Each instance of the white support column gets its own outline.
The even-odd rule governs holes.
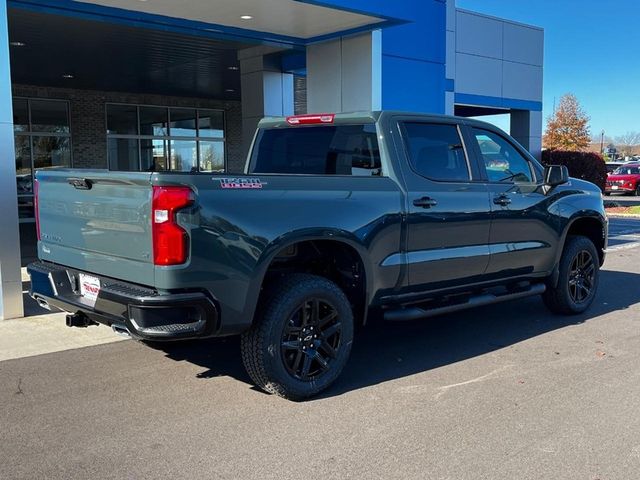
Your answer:
[[[278,65],[274,63],[269,55],[280,50],[269,47],[255,47],[238,52],[238,58],[240,63],[241,77],[243,144],[245,153],[247,153],[258,123],[264,116],[285,116],[294,114],[294,95],[293,74],[283,73]]]
[[[7,2],[0,0],[0,203],[2,207],[2,213],[0,217],[0,320],[23,317],[23,309],[22,288],[20,266],[20,251],[14,141],[12,102],[7,14]]]
[[[537,111],[519,110],[511,110],[510,119],[510,134],[535,157],[541,159],[542,141],[542,112]]]
[[[380,110],[382,106],[382,31],[378,30],[368,33],[307,46],[307,111],[312,113]]]

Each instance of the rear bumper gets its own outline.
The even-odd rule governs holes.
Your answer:
[[[209,337],[215,335],[219,325],[218,309],[212,300],[204,292],[194,292],[161,294],[150,288],[124,282],[115,279],[92,275],[100,279],[100,290],[95,302],[80,295],[79,274],[84,272],[51,263],[38,261],[30,264],[27,269],[31,279],[30,295],[43,306],[52,306],[70,313],[81,312],[94,321],[120,330],[125,329],[136,339],[157,341]]]

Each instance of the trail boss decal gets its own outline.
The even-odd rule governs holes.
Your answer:
[[[226,189],[261,189],[266,184],[262,182],[259,178],[222,178],[218,180],[220,181],[221,188]]]

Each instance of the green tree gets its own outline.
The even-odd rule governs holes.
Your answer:
[[[584,111],[575,95],[571,94],[566,94],[561,97],[559,105],[555,113],[548,118],[546,131],[543,137],[543,146],[550,150],[582,151],[588,148],[591,139],[589,127],[589,118]]]

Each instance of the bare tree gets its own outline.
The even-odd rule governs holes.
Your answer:
[[[634,131],[629,131],[622,135],[615,138],[615,142],[618,146],[623,156],[628,156],[632,155],[634,150],[640,143],[640,132]]]

